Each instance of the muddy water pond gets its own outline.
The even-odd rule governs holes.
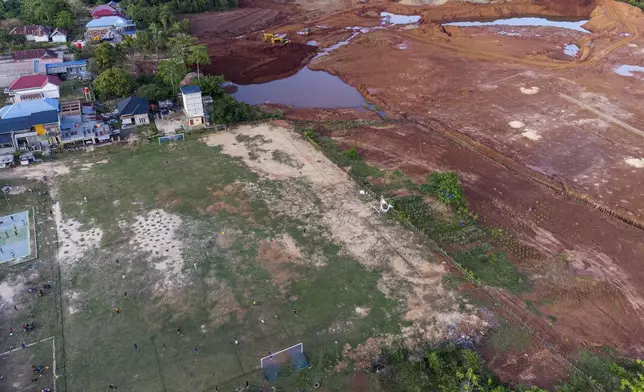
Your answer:
[[[564,53],[566,56],[575,57],[578,55],[580,48],[575,44],[566,44],[564,47]]]
[[[254,105],[266,103],[284,104],[299,108],[356,108],[366,106],[366,102],[358,90],[344,82],[339,78],[323,71],[314,71],[306,67],[291,77],[266,83],[237,86],[237,90],[233,95],[237,100]]]
[[[614,72],[622,76],[624,76],[644,78],[644,66],[626,65],[620,65],[614,69]],[[636,72],[639,74],[634,74],[634,72]]]
[[[512,18],[491,20],[471,21],[453,22],[445,23],[442,25],[467,27],[490,26],[511,26],[524,27],[533,26],[554,27],[578,31],[586,33],[590,33],[591,32],[581,27],[583,25],[589,21],[587,20],[566,20],[538,17],[520,17],[518,18]]]

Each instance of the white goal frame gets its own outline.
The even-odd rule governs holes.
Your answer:
[[[279,351],[271,354],[260,359],[260,363],[262,370],[264,367],[264,362],[267,358],[271,359],[275,356],[299,346],[300,348],[300,353],[304,353],[303,347],[303,343],[299,343]]]

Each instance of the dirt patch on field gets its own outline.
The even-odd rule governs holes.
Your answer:
[[[273,282],[284,294],[287,284],[295,275],[289,266],[302,263],[302,256],[292,237],[285,235],[278,240],[262,241],[259,246],[258,259],[263,268],[267,270],[272,277]]]
[[[215,203],[205,208],[205,212],[210,213],[219,213],[223,212],[228,214],[240,216],[252,221],[253,221],[253,211],[249,196],[246,193],[241,184],[230,184],[218,189],[212,188],[207,188],[211,193]]]

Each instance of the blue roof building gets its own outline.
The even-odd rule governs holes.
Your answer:
[[[144,125],[149,124],[149,104],[146,99],[135,97],[129,97],[117,101],[118,114],[122,122],[123,127]]]
[[[57,99],[44,98],[46,99],[23,101],[19,102],[0,108],[0,154],[13,152],[17,150],[30,151],[36,150],[37,151],[42,150],[43,144],[50,145],[50,139],[58,136],[60,132],[59,113],[59,103]]]
[[[95,19],[87,23],[86,28],[91,29],[113,27],[117,28],[118,27],[135,26],[130,20],[117,16],[108,16]]]

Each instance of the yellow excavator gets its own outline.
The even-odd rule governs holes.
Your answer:
[[[263,34],[265,42],[270,42],[274,44],[278,43],[285,44],[289,43],[291,41],[287,38],[286,34],[281,34],[265,33]]]

